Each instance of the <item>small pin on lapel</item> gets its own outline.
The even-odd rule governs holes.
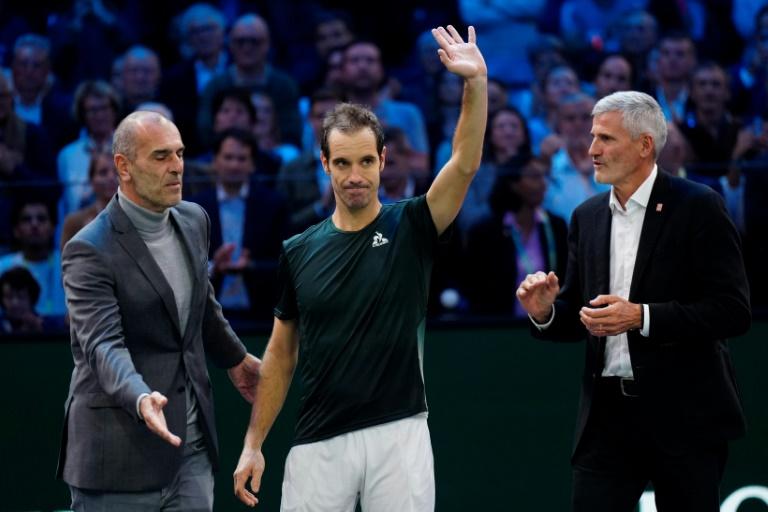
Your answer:
[[[657,203],[656,208],[656,212],[661,212],[663,208],[663,204],[661,203]]]

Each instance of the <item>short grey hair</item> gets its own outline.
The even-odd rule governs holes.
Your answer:
[[[137,149],[136,134],[140,125],[148,123],[159,124],[168,123],[173,124],[171,121],[159,113],[151,111],[135,111],[128,115],[120,122],[115,131],[113,136],[112,149],[113,155],[121,154],[131,161],[135,161],[137,154]]]
[[[649,95],[638,91],[619,91],[604,97],[596,103],[592,111],[593,117],[610,112],[622,112],[622,124],[634,141],[643,134],[647,134],[651,136],[654,142],[655,158],[659,156],[666,142],[668,130],[667,123],[661,108],[655,99]]]
[[[207,3],[195,3],[186,9],[181,16],[180,25],[183,36],[188,38],[191,26],[194,22],[203,21],[213,21],[223,33],[226,25],[226,21],[224,16],[220,10]]]

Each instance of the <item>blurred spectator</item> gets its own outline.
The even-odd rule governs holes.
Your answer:
[[[399,97],[402,101],[407,101],[417,105],[424,115],[429,131],[429,137],[430,147],[434,148],[439,141],[433,139],[431,129],[439,115],[439,107],[438,90],[444,67],[440,61],[437,52],[438,46],[429,29],[419,35],[416,41],[412,60],[416,63],[407,69],[411,71],[408,75],[402,78],[403,84],[403,90]]]
[[[509,96],[507,87],[502,81],[494,77],[489,77],[488,84],[488,106],[489,114],[494,113],[504,107],[509,106]]]
[[[12,65],[12,74],[15,97],[14,101],[16,114],[24,121],[44,128],[56,151],[73,137],[74,127],[69,114],[71,102],[71,97],[59,88],[51,71],[50,53],[51,49],[49,39],[35,34],[26,34],[18,38],[14,46]]]
[[[8,252],[11,241],[11,202],[18,194],[19,187],[39,186],[38,192],[44,191],[52,198],[58,194],[58,184],[56,180],[52,151],[42,130],[35,125],[26,123],[15,114],[13,107],[13,95],[8,81],[4,75],[0,72],[0,254]]]
[[[339,89],[343,89],[344,85],[343,69],[344,55],[344,48],[338,48],[330,51],[325,60],[324,76],[322,84],[323,87],[331,87]]]
[[[668,127],[667,140],[657,160],[659,169],[675,176],[686,178],[687,172],[685,165],[689,161],[691,150],[686,140],[675,123],[667,123]]]
[[[54,207],[46,202],[33,198],[18,198],[12,212],[13,234],[19,251],[0,257],[0,274],[13,267],[20,266],[27,268],[35,278],[40,286],[41,292],[35,308],[39,314],[49,316],[63,316],[66,311],[64,293],[61,276],[61,264],[60,251],[53,245],[55,228]]]
[[[290,214],[289,229],[291,235],[302,232],[308,227],[324,219],[332,213],[335,204],[330,178],[325,172],[320,159],[320,147],[323,121],[326,114],[332,110],[341,100],[339,93],[333,88],[320,88],[310,98],[309,120],[313,135],[313,145],[310,150],[306,150],[294,161],[282,166],[278,174],[277,189],[286,198]]]
[[[382,97],[381,90],[385,76],[379,48],[375,43],[364,41],[357,41],[352,43],[345,49],[342,72],[345,89],[348,101],[369,106],[373,110],[384,126],[396,126],[405,132],[413,150],[411,168],[421,173],[427,174],[429,161],[429,144],[424,117],[419,109],[413,104]]]
[[[447,71],[439,75],[436,96],[437,104],[435,116],[430,127],[430,140],[434,142],[435,152],[433,160],[433,175],[436,175],[450,158],[452,147],[452,139],[460,112],[463,95],[463,85],[460,77]],[[490,85],[493,80],[489,79],[488,83],[490,92]],[[490,103],[490,93],[489,96],[489,112],[491,112]]]
[[[74,90],[80,82],[87,80],[103,80],[108,76],[111,65],[118,53],[137,40],[136,25],[126,21],[124,13],[117,10],[114,2],[107,0],[76,0],[60,3],[67,6],[58,13],[49,13],[48,30],[52,46],[52,61],[56,75],[62,81],[66,90]]]
[[[648,11],[652,13],[664,29],[668,31],[676,31],[689,34],[697,48],[699,57],[705,60],[715,60],[727,65],[735,64],[742,50],[743,43],[732,21],[733,0],[688,0],[682,1],[648,0]]]
[[[460,13],[464,22],[475,27],[478,35],[478,44],[483,50],[489,74],[515,87],[523,87],[530,83],[534,76],[525,52],[528,46],[537,40],[539,35],[537,22],[546,4],[546,0],[459,0]]]
[[[224,15],[216,8],[206,3],[195,3],[186,9],[180,16],[180,29],[184,53],[187,57],[164,73],[160,88],[159,98],[171,109],[175,123],[183,135],[185,146],[185,153],[190,156],[198,155],[203,151],[199,137],[199,130],[197,124],[197,117],[203,90],[214,76],[225,72],[228,61],[224,46],[225,24]]]
[[[695,68],[697,59],[694,43],[690,37],[682,33],[669,33],[659,39],[656,82],[650,85],[649,93],[655,97],[668,121],[679,122],[683,119],[688,98],[691,74]]]
[[[755,27],[754,34],[744,52],[740,63],[733,71],[731,78],[732,99],[731,104],[733,113],[744,118],[750,118],[763,112],[768,108],[768,92],[766,88],[768,81],[768,5],[764,5],[757,13],[753,22]]]
[[[212,105],[214,97],[223,90],[234,86],[244,88],[251,92],[264,92],[272,98],[275,108],[281,133],[285,141],[299,145],[301,134],[301,123],[298,108],[298,88],[294,80],[288,75],[274,68],[267,60],[270,47],[270,35],[268,26],[264,19],[254,14],[246,14],[236,20],[229,33],[229,46],[233,62],[224,72],[213,77],[206,87],[201,98],[200,109],[198,115],[198,128],[201,132],[201,139],[204,145],[209,144],[213,135],[211,131],[213,112]]]
[[[576,93],[562,98],[556,111],[556,132],[542,143],[542,156],[551,155],[551,171],[550,182],[544,202],[545,208],[569,222],[572,212],[580,203],[596,194],[610,189],[610,185],[596,183],[592,158],[589,152],[591,144],[592,112],[595,102],[593,98],[583,93]]]
[[[251,96],[247,89],[241,88],[231,88],[220,91],[213,100],[213,123],[212,128],[214,134],[219,133],[226,129],[235,127],[248,130],[252,130],[256,121],[256,108],[251,100]]]
[[[414,197],[426,193],[427,185],[411,167],[411,149],[404,132],[396,127],[387,127],[384,132],[384,142],[386,149],[385,165],[380,176],[379,198],[383,205]]]
[[[527,48],[527,58],[532,69],[534,78],[527,87],[515,89],[511,92],[509,100],[528,120],[546,113],[544,94],[546,77],[550,70],[559,65],[566,65],[567,61],[564,55],[565,48],[560,39],[550,34],[543,34]]]
[[[485,137],[483,157],[478,171],[470,185],[461,210],[456,220],[457,225],[463,237],[470,230],[472,225],[490,213],[489,197],[500,168],[518,165],[523,161],[527,161],[531,155],[530,138],[526,121],[518,111],[512,107],[506,107],[499,110],[489,118]]]
[[[545,75],[542,92],[543,98],[542,110],[538,115],[528,118],[531,140],[531,146],[534,154],[539,154],[542,142],[547,136],[555,131],[558,106],[563,98],[576,93],[580,91],[580,81],[575,71],[570,65],[562,64],[552,67]]]
[[[255,136],[260,150],[275,157],[282,164],[287,163],[297,158],[300,152],[297,146],[289,143],[283,142],[273,102],[270,96],[263,93],[256,92],[251,94],[251,101],[254,106],[256,114],[255,122],[253,132]]]
[[[515,166],[504,166],[500,171],[490,197],[490,215],[480,220],[469,232],[467,248],[465,292],[472,312],[483,314],[502,314],[522,318],[527,316],[515,298],[516,285],[529,273],[554,271],[559,275],[564,275],[567,259],[567,226],[564,219],[541,208],[547,187],[548,166],[544,159],[532,158]]]
[[[733,0],[732,12],[734,25],[744,40],[748,40],[756,36],[756,31],[760,28],[755,25],[755,21],[761,11],[768,12],[768,6],[764,0]]]
[[[319,13],[315,21],[315,30],[314,37],[315,47],[318,54],[322,60],[333,50],[345,46],[353,41],[354,37],[354,32],[351,26],[351,22],[343,12],[339,11],[324,11]]]
[[[596,100],[615,92],[630,90],[632,86],[632,70],[630,62],[623,55],[613,54],[608,54],[602,61],[599,67],[594,81],[595,91],[594,95]]]
[[[731,160],[740,159],[750,149],[748,139],[752,135],[749,127],[742,127],[741,123],[734,119],[727,110],[727,103],[730,97],[727,72],[714,62],[705,62],[698,66],[692,76],[690,92],[691,109],[679,126],[689,145],[692,152],[686,166],[689,178],[719,188],[719,177],[727,173]]]
[[[251,132],[236,128],[230,128],[217,135],[214,148],[213,171],[216,178],[216,188],[204,192],[190,199],[204,207],[211,219],[210,248],[210,274],[220,303],[227,313],[227,318],[233,318],[230,312],[241,313],[240,319],[254,319],[266,320],[272,317],[272,307],[276,292],[276,275],[278,257],[287,231],[288,212],[284,201],[277,193],[250,179],[255,170],[254,156],[258,147]]]
[[[220,91],[213,100],[214,114],[213,132],[215,136],[230,128],[240,128],[255,133],[257,120],[257,111],[252,99],[252,94],[243,88],[233,88]],[[253,155],[256,166],[256,178],[263,182],[272,182],[280,167],[280,161],[279,157],[257,148]]]
[[[612,36],[611,31],[629,10],[645,9],[648,0],[564,0],[560,12],[560,27],[562,36],[566,44],[571,50],[582,52],[582,58],[586,57],[583,52],[590,50],[595,53],[600,53],[604,50],[606,43]]]
[[[91,204],[67,215],[63,223],[60,246],[62,250],[67,242],[83,227],[96,217],[99,212],[105,208],[108,203],[117,192],[118,180],[111,152],[97,152],[92,154],[88,169],[88,179],[94,198]]]
[[[104,81],[85,81],[76,90],[73,106],[73,114],[81,129],[79,138],[65,146],[59,153],[57,160],[58,178],[64,189],[59,208],[58,218],[64,218],[69,214],[92,203],[93,199],[93,191],[89,183],[88,175],[93,156],[100,153],[111,153],[112,135],[117,125],[119,112],[121,111],[120,100],[116,91]]]
[[[13,267],[0,274],[0,334],[35,333],[43,332],[43,318],[36,313],[35,307],[40,295],[40,286],[32,275],[25,267]]]
[[[328,59],[331,53],[346,46],[353,41],[355,37],[351,19],[344,11],[336,10],[316,9],[313,15],[313,37],[311,50],[295,60],[293,76],[299,80],[303,92],[308,93],[326,83]]]
[[[634,72],[632,89],[640,89],[647,80],[644,73],[647,63],[648,53],[656,46],[658,35],[658,25],[655,18],[645,10],[635,10],[627,13],[619,20],[615,31],[617,39],[617,47],[611,50],[618,52],[627,58]]]
[[[159,58],[155,51],[145,46],[136,45],[128,49],[122,58],[122,70],[121,77],[122,87],[120,91],[123,103],[123,114],[128,114],[136,110],[136,106],[144,102],[157,100],[161,76],[161,67]]]

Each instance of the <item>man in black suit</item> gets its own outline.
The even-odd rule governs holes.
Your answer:
[[[214,142],[213,171],[217,185],[191,198],[206,210],[211,219],[210,274],[218,299],[230,319],[268,320],[272,314],[272,304],[275,298],[277,265],[283,239],[287,237],[289,217],[286,202],[278,193],[266,187],[252,177],[257,168],[255,158],[258,153],[256,140],[250,132],[237,128],[229,128],[218,134]]]
[[[65,421],[58,473],[70,486],[74,511],[213,510],[213,470],[219,464],[211,387],[206,364],[206,355],[219,367],[227,368],[231,379],[244,397],[252,402],[260,361],[248,353],[223,316],[207,274],[210,221],[201,207],[181,200],[184,146],[175,125],[159,114],[139,111],[122,120],[115,133],[113,147],[120,184],[118,194],[97,217],[65,245],[62,259],[63,277],[71,323],[71,345],[75,366],[65,407]]]
[[[574,469],[573,507],[576,512],[632,512],[649,481],[654,486],[658,511],[719,511],[718,488],[727,456],[727,440],[744,435],[745,423],[725,337],[743,335],[749,328],[751,315],[739,237],[718,194],[708,188],[658,171],[655,161],[666,140],[666,125],[659,104],[645,93],[618,92],[601,99],[594,108],[591,151],[597,181],[612,184],[611,191],[589,199],[574,211],[569,232],[569,261],[562,291],[554,272],[527,275],[516,294],[532,320],[534,337],[559,341],[587,340],[585,366],[572,462]]]

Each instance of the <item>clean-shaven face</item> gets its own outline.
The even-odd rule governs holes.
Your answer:
[[[380,173],[383,168],[386,149],[379,155],[377,151],[375,135],[370,128],[365,128],[353,133],[345,133],[337,129],[333,129],[328,136],[329,158],[322,157],[324,167],[330,174],[332,184],[337,201],[342,203],[349,211],[356,211],[364,209],[370,205],[372,200],[377,197],[380,180]]]

